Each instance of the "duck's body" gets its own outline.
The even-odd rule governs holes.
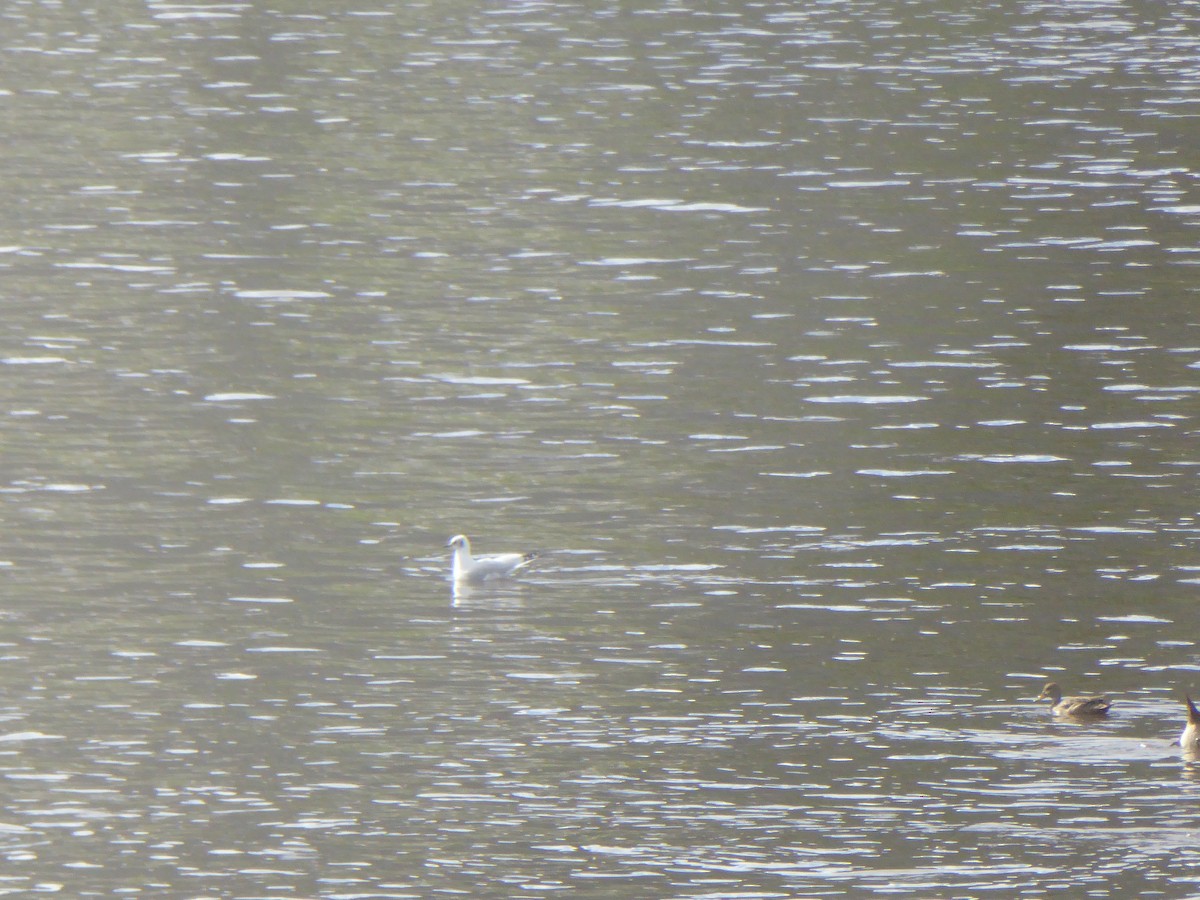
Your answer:
[[[455,583],[483,581],[490,578],[509,576],[526,567],[537,557],[536,552],[520,553],[511,553],[473,557],[471,552],[470,541],[465,535],[455,535],[447,544],[454,549],[452,565],[452,578]]]
[[[1054,682],[1048,682],[1037,699],[1050,698],[1052,713],[1058,716],[1082,718],[1094,718],[1106,716],[1112,704],[1109,698],[1101,696],[1064,696],[1058,684]]]
[[[1188,721],[1179,738],[1179,744],[1185,751],[1200,752],[1200,714],[1189,695],[1185,697]]]

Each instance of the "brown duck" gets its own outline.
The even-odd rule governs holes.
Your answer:
[[[1200,752],[1200,714],[1190,696],[1185,696],[1187,711],[1187,723],[1179,738],[1179,744],[1185,751]]]
[[[1092,718],[1106,716],[1113,702],[1109,698],[1100,696],[1063,696],[1060,686],[1054,682],[1050,682],[1045,685],[1037,700],[1048,698],[1051,700],[1051,710],[1054,715],[1067,717]]]

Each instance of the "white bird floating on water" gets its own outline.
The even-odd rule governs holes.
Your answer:
[[[509,553],[483,556],[476,558],[472,556],[469,539],[464,535],[459,534],[451,538],[447,544],[454,549],[452,568],[453,581],[457,584],[468,582],[478,582],[495,577],[509,576],[528,566],[539,555],[534,551],[523,553]]]

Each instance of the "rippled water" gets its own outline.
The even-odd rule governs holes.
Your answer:
[[[477,4],[453,1],[334,9],[242,4],[14,4],[4,11],[5,238],[0,240],[4,454],[0,626],[0,895],[394,898],[449,894],[611,897],[1184,896],[1196,885],[1196,770],[1176,749],[1184,692],[1200,693],[1193,621],[1198,575],[1195,424],[1200,346],[1194,272],[1197,19],[1190,5],[906,3]],[[451,595],[445,540],[466,531],[481,551],[540,548],[542,563],[524,580]],[[1117,700],[1104,723],[1058,722],[1032,700],[1048,678]]]

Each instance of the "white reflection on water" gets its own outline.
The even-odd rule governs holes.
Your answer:
[[[468,581],[451,581],[448,586],[454,608],[468,609],[475,605],[490,609],[518,609],[525,605],[525,589],[517,584],[502,584],[498,582],[473,583]]]

